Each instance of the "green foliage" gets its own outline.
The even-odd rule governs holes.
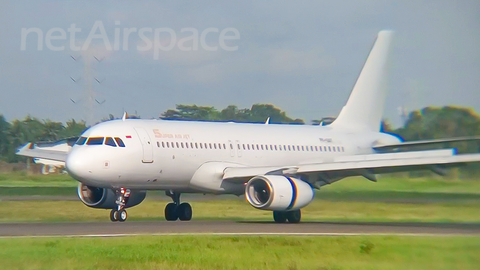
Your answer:
[[[175,110],[168,110],[161,115],[161,118],[167,120],[192,120],[215,121],[228,121],[239,122],[260,123],[264,122],[270,117],[270,123],[289,123],[304,124],[303,119],[294,119],[287,116],[286,113],[273,105],[269,104],[255,104],[250,108],[240,109],[234,105],[230,105],[220,111],[210,106],[184,105],[177,105]]]
[[[53,141],[74,136],[78,136],[87,128],[85,122],[83,121],[78,122],[73,119],[64,124],[59,122],[55,122],[47,119],[42,121],[36,118],[29,116],[22,120],[14,120],[9,124],[1,114],[0,117],[0,160],[11,162],[25,161],[25,158],[20,156],[15,155],[16,150],[22,145],[28,142]]]
[[[480,116],[472,110],[468,108],[463,108],[457,107],[447,106],[442,108],[428,107],[418,111],[411,112],[405,126],[395,131],[407,141],[417,140],[436,139],[454,137],[469,136],[480,135]]]

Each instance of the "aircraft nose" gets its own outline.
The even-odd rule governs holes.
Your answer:
[[[87,163],[88,159],[83,158],[84,154],[82,151],[74,150],[72,150],[67,157],[65,165],[68,173],[74,178],[80,181],[88,179],[88,175],[92,174],[91,168],[87,168],[89,167]]]

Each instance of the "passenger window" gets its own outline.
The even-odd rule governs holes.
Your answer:
[[[230,149],[233,150],[233,146],[234,145],[230,144]]]
[[[75,144],[78,145],[82,145],[86,142],[87,138],[85,137],[80,137]]]
[[[157,147],[159,148],[160,147],[160,143],[158,141],[157,143]]]
[[[102,145],[104,140],[104,138],[102,137],[92,137],[88,139],[87,144],[88,145]]]
[[[125,143],[124,145],[123,140],[117,137],[115,137],[115,140],[118,146],[121,147],[125,147]]]
[[[216,148],[217,150],[217,146],[216,143],[213,144],[215,150]]]
[[[105,145],[111,146],[113,147],[117,147],[117,146],[114,141],[113,138],[109,137],[107,137],[105,141]]]
[[[331,152],[331,148],[332,147],[328,146],[328,151]]]

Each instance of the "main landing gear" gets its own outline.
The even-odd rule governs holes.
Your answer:
[[[188,203],[180,203],[180,193],[175,192],[171,190],[167,191],[166,190],[166,195],[172,198],[173,202],[166,205],[165,210],[165,219],[168,221],[174,221],[178,219],[182,221],[187,221],[191,220],[192,216],[192,209],[190,204]]]
[[[127,203],[131,193],[129,189],[122,188],[115,190],[117,197],[117,199],[115,203],[117,204],[117,209],[112,209],[110,213],[110,217],[111,221],[115,222],[117,221],[124,222],[127,218],[127,213],[125,209],[124,208]]]
[[[299,223],[301,219],[301,211],[299,208],[298,210],[288,211],[273,211],[273,217],[275,222],[278,223],[286,223],[287,221],[290,223]]]

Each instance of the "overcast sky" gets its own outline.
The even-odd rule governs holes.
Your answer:
[[[44,119],[63,121],[70,119],[88,119],[87,78],[97,78],[101,84],[92,79],[95,99],[105,103],[93,105],[95,121],[111,113],[120,116],[124,110],[132,113],[136,112],[144,118],[158,117],[160,113],[179,104],[211,105],[220,109],[232,104],[242,107],[249,107],[255,103],[272,103],[284,110],[292,117],[310,120],[328,116],[336,116],[345,103],[378,31],[384,29],[396,30],[385,117],[397,125],[401,122],[397,108],[405,107],[409,110],[430,106],[454,105],[471,107],[480,112],[480,0],[387,1],[383,0],[357,1],[88,1],[0,1],[0,114],[4,114],[8,120],[23,118],[28,114]],[[73,24],[82,30],[76,36],[77,45],[83,43],[97,20],[103,24],[109,40],[113,43],[116,29],[133,28],[171,28],[177,36],[177,40],[189,35],[181,32],[181,28],[194,28],[201,32],[210,27],[220,29],[233,28],[238,30],[239,39],[227,41],[227,46],[239,46],[237,51],[208,51],[201,48],[195,51],[183,51],[175,47],[170,51],[161,51],[156,60],[153,51],[138,51],[137,46],[147,45],[134,33],[129,37],[127,49],[107,51],[101,39],[94,39],[87,53],[70,50],[69,39],[51,41],[54,46],[65,46],[65,50],[55,51],[47,49],[43,40],[43,50],[38,50],[36,33],[27,36],[25,50],[21,50],[21,28],[39,28],[45,34],[54,27],[66,30]],[[219,33],[208,33],[206,40],[208,46],[219,46]],[[164,46],[169,41],[164,32],[161,41]],[[87,60],[90,65],[90,74],[85,67]],[[93,56],[104,61],[97,62]]]

